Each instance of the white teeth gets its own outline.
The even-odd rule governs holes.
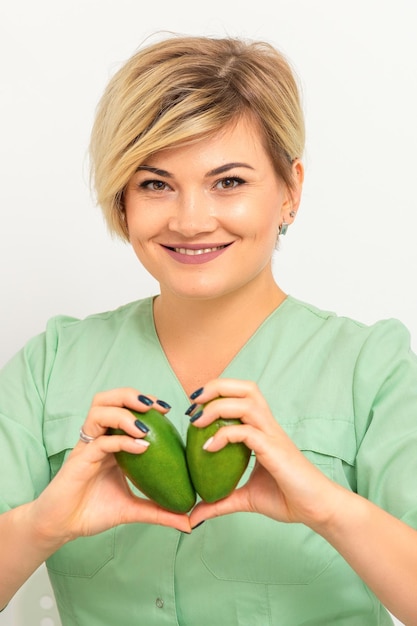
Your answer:
[[[216,247],[200,249],[176,248],[174,248],[175,252],[182,254],[193,256],[194,255],[200,255],[202,254],[216,251],[225,247],[226,246],[220,246]]]

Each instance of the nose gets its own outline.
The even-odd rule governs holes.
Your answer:
[[[192,191],[188,191],[179,195],[168,223],[168,227],[170,231],[180,234],[184,237],[191,238],[199,234],[212,232],[216,229],[217,225],[214,208],[209,199],[204,192]]]

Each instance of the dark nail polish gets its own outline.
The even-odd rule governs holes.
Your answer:
[[[197,405],[196,403],[192,403],[188,408],[185,413],[185,415],[189,416],[196,407]]]
[[[138,400],[147,406],[151,406],[153,403],[153,401],[149,398],[148,397],[143,395],[139,395],[138,398]]]
[[[170,406],[167,402],[158,399],[155,403],[162,407],[166,409],[171,409],[171,404]]]
[[[201,410],[196,413],[196,414],[191,417],[189,421],[192,423],[193,423],[201,417],[203,413],[203,410]]]
[[[197,398],[197,397],[201,395],[204,389],[203,386],[192,393],[189,397],[193,400]]]
[[[149,432],[149,428],[141,421],[138,419],[134,421],[135,425],[140,431],[144,433],[148,433]]]

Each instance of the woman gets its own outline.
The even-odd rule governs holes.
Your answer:
[[[0,405],[4,467],[1,477],[1,602],[4,606],[33,571],[46,560],[64,626],[116,624],[203,626],[333,624],[365,626],[393,623],[384,606],[407,624],[417,624],[417,530],[416,444],[417,440],[417,362],[409,347],[408,333],[398,321],[383,321],[371,327],[314,308],[282,292],[270,268],[278,234],[284,234],[296,217],[302,191],[304,128],[296,81],[286,60],[268,44],[198,37],[172,37],[138,51],[111,80],[98,109],[91,142],[92,171],[98,199],[111,230],[130,243],[142,264],[159,282],[160,294],[83,320],[57,317],[4,368],[0,380]],[[203,427],[218,417],[239,417],[243,424],[222,429],[204,447],[213,453],[229,442],[244,442],[254,453],[240,488],[216,504],[199,503],[188,516],[166,511],[128,486],[112,454],[120,450],[146,455],[146,428],[128,409],[144,412],[150,407],[167,414],[184,437],[190,420]],[[123,429],[127,436],[105,436],[110,427]]]

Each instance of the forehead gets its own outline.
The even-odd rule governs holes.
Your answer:
[[[222,162],[232,162],[266,160],[270,161],[270,157],[265,148],[263,135],[257,122],[250,117],[244,116],[232,121],[220,129],[206,136],[193,138],[182,144],[163,149],[155,153],[146,159],[146,165],[153,165],[161,161],[168,162],[182,162],[190,160],[200,164],[213,162],[217,165]]]

